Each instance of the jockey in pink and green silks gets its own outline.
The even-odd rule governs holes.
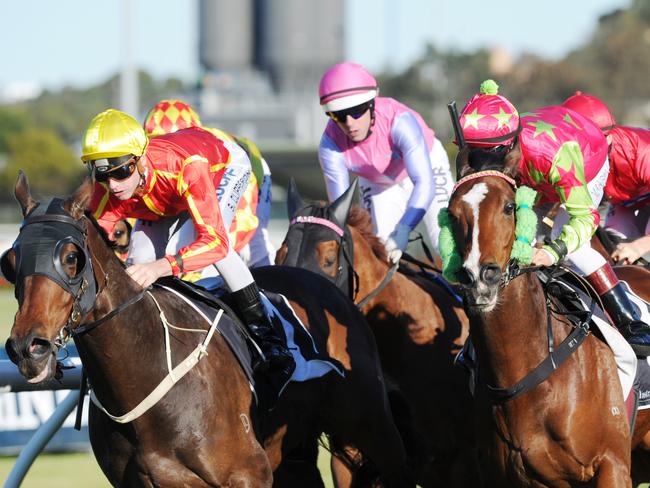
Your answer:
[[[520,115],[507,98],[498,94],[498,86],[493,80],[482,82],[480,92],[469,99],[460,116],[460,123],[468,148],[468,169],[481,170],[484,163],[500,164],[515,177],[517,183],[529,186],[538,192],[538,202],[561,202],[561,208],[556,217],[551,240],[541,248],[533,249],[532,265],[549,266],[567,258],[571,265],[584,275],[600,295],[608,313],[639,355],[648,355],[650,351],[650,326],[641,321],[641,312],[630,301],[625,288],[619,281],[610,265],[598,252],[591,248],[590,240],[599,224],[600,218],[597,209],[601,201],[609,173],[608,144],[598,126],[579,113],[563,106],[542,107]]]

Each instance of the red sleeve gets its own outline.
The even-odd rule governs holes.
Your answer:
[[[229,242],[222,218],[215,188],[209,173],[209,164],[205,158],[193,155],[191,163],[185,165],[179,176],[178,188],[181,195],[187,203],[187,207],[196,229],[197,237],[194,242],[180,249],[176,257],[166,256],[175,274],[180,273],[180,267],[185,272],[195,271],[215,263],[225,257],[229,249]],[[177,271],[172,261],[180,258],[181,264]]]

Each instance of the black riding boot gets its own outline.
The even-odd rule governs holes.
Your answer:
[[[650,356],[650,326],[641,320],[641,313],[637,306],[630,300],[623,285],[616,276],[609,263],[590,274],[587,278],[599,294],[601,298],[606,311],[618,329],[630,344],[637,355],[642,356]]]
[[[295,362],[283,341],[276,333],[267,316],[264,306],[261,301],[258,287],[254,282],[242,289],[232,293],[232,297],[245,324],[252,337],[262,351],[263,357],[254,360],[253,368],[256,372],[263,371],[276,372],[284,377],[289,378],[295,369]]]
[[[615,323],[620,331],[630,344],[635,352],[639,355],[646,356],[650,355],[650,326],[641,320],[641,313],[637,306],[628,297],[622,283],[618,282],[611,290],[600,296],[602,300],[607,312]]]

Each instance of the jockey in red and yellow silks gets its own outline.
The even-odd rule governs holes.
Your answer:
[[[221,259],[228,253],[229,243],[223,224],[215,189],[219,184],[230,155],[221,141],[208,132],[199,128],[189,128],[176,133],[151,139],[140,161],[145,177],[143,184],[137,191],[137,197],[124,201],[111,198],[106,184],[97,182],[90,208],[99,224],[109,232],[116,222],[125,217],[133,217],[143,220],[157,220],[164,217],[177,215],[184,210],[188,210],[197,231],[196,241],[182,248],[176,256],[165,256],[170,263],[174,275],[204,268]]]
[[[240,165],[245,164],[250,165],[250,176],[248,185],[243,193],[228,227],[231,244],[249,266],[270,265],[275,256],[275,248],[270,242],[267,229],[270,210],[270,171],[257,146],[247,138],[235,136],[215,128],[203,127],[199,117],[191,106],[179,100],[161,100],[149,111],[145,119],[144,128],[149,137],[155,137],[189,127],[201,127],[212,133],[224,142]],[[226,211],[225,220],[232,216]],[[226,177],[226,181],[231,181]]]
[[[585,276],[600,295],[608,313],[639,355],[648,355],[650,351],[650,326],[641,321],[640,311],[633,305],[610,265],[599,253],[591,248],[590,240],[600,222],[597,208],[600,203],[609,172],[607,141],[596,124],[579,113],[562,106],[544,107],[520,115],[510,101],[498,94],[498,87],[494,81],[488,80],[481,85],[481,91],[470,99],[462,111],[460,122],[469,151],[468,160],[476,164],[497,159],[515,164],[515,168],[509,168],[518,183],[527,185],[538,191],[540,200],[558,201],[562,204],[555,221],[553,240],[545,244],[542,249],[534,249],[533,264],[547,266],[567,258],[575,268]]]
[[[159,277],[174,275],[211,266],[215,267],[232,293],[232,299],[251,336],[257,343],[261,352],[255,359],[254,369],[276,369],[289,378],[295,368],[293,357],[275,331],[269,320],[252,275],[237,253],[230,247],[220,208],[220,199],[226,199],[234,211],[248,180],[248,171],[239,172],[232,192],[219,194],[218,189],[233,155],[225,143],[209,132],[197,127],[190,128],[149,140],[140,124],[132,116],[117,110],[109,109],[97,115],[90,123],[82,139],[82,160],[88,164],[94,179],[94,191],[89,209],[100,224],[110,232],[120,218],[138,218],[131,236],[126,272],[142,288],[150,287]]]
[[[650,250],[650,129],[621,126],[617,125],[607,106],[595,96],[578,92],[569,98],[562,105],[582,114],[601,128],[609,145],[610,172],[605,189],[605,193],[611,205],[605,225],[631,241],[619,243],[611,256],[617,261],[627,264],[633,262]]]

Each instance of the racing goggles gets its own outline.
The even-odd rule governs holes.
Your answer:
[[[90,164],[94,174],[95,180],[99,182],[106,182],[110,178],[117,180],[123,180],[131,176],[135,170],[136,166],[135,156],[131,155],[119,156],[121,157],[105,158],[91,161]]]
[[[362,104],[346,109],[338,111],[332,112],[328,112],[327,114],[330,118],[336,122],[342,123],[346,122],[348,116],[351,116],[354,120],[358,119],[364,115],[366,111],[370,109],[372,105],[372,101],[369,101]]]

